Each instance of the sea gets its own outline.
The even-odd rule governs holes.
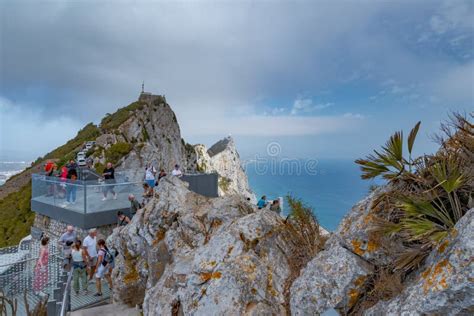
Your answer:
[[[314,213],[323,227],[331,231],[336,229],[341,220],[352,206],[367,195],[372,184],[380,184],[373,181],[361,180],[360,175],[360,170],[353,160],[347,160],[329,159],[325,160],[283,159],[276,160],[272,159],[261,161],[250,160],[242,163],[247,174],[250,186],[258,198],[264,195],[269,199],[274,199],[280,197],[284,198],[283,207],[283,214],[287,215],[288,209],[285,197],[291,195],[301,200],[308,206],[312,208]],[[0,161],[0,186],[9,178],[27,167],[32,163],[27,161]]]
[[[354,205],[368,194],[371,185],[381,184],[374,181],[361,180],[359,167],[351,160],[328,159],[314,161],[299,159],[290,160],[268,160],[264,162],[249,161],[244,165],[249,181],[250,186],[257,196],[257,200],[264,195],[271,200],[283,196],[283,215],[287,215],[288,209],[285,197],[289,195],[300,199],[308,206],[312,208],[321,225],[329,231],[335,230],[343,217]]]
[[[26,168],[31,165],[31,162],[25,161],[0,161],[0,185],[3,185],[6,181],[8,179],[14,175],[21,172],[22,171]]]

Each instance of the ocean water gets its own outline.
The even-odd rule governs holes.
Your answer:
[[[293,160],[291,163],[271,160],[259,165],[255,162],[245,163],[245,168],[251,187],[259,199],[264,194],[269,199],[284,197],[289,194],[301,199],[309,206],[312,207],[321,225],[330,231],[335,230],[343,217],[354,205],[368,194],[370,186],[377,183],[373,181],[361,180],[359,167],[352,160],[318,160],[312,168],[306,167],[307,161],[303,160]],[[285,200],[283,207],[283,212],[286,216],[287,207]]]
[[[0,185],[4,184],[7,179],[16,174],[22,171],[30,165],[30,163],[25,161],[0,161]]]
[[[278,161],[270,159],[264,162],[247,161],[244,165],[251,188],[256,194],[258,198],[265,194],[269,200],[278,197],[284,197],[289,194],[301,199],[308,205],[312,207],[322,226],[329,230],[336,229],[343,216],[350,210],[352,206],[367,195],[370,186],[376,182],[361,180],[358,166],[351,160],[324,160],[312,161],[304,160]],[[27,168],[31,163],[24,161],[0,161],[0,186],[9,178]],[[283,214],[287,213],[286,200],[283,206]]]

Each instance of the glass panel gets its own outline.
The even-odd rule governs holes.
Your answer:
[[[131,194],[134,194],[140,202],[143,190],[141,181],[140,183],[103,183],[99,185],[87,185],[87,213],[92,213],[104,211],[117,210],[131,207],[127,197]]]
[[[32,175],[32,200],[59,207],[83,213],[85,205],[84,194],[84,186],[82,181],[75,180],[75,181],[60,179],[53,177],[49,177],[38,175]]]

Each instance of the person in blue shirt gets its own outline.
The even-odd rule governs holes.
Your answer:
[[[267,206],[268,203],[265,194],[264,197],[263,195],[259,201],[258,201],[257,205],[258,209],[261,209]]]

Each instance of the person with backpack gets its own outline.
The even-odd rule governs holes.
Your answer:
[[[98,258],[96,268],[96,285],[97,293],[93,295],[98,297],[102,296],[102,285],[101,280],[105,277],[109,285],[109,288],[112,289],[112,285],[111,272],[114,266],[114,261],[115,257],[109,250],[106,245],[105,239],[100,239],[97,244],[99,249],[98,254]]]
[[[71,252],[73,271],[73,288],[77,296],[79,293],[79,282],[81,282],[82,289],[84,292],[84,294],[88,294],[87,268],[87,260],[86,251],[82,247],[82,242],[79,240],[77,240],[72,248],[72,254]]]
[[[118,221],[117,227],[120,227],[125,226],[131,222],[130,218],[123,213],[122,211],[118,211],[117,213]]]

